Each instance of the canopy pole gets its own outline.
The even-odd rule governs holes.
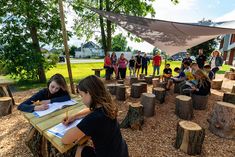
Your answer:
[[[69,77],[71,90],[72,94],[75,94],[75,91],[73,81],[72,72],[70,62],[70,57],[68,45],[67,41],[68,41],[66,28],[65,26],[64,15],[63,4],[62,0],[57,1],[59,2],[59,6],[60,16],[62,29],[63,37],[63,42],[65,51],[66,59],[67,66]]]

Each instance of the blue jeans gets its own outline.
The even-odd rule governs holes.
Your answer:
[[[160,66],[154,66],[153,69],[154,67],[153,71],[154,69],[153,74],[154,77],[155,75],[156,69],[157,71],[157,75],[159,75]]]

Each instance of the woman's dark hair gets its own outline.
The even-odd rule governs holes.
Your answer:
[[[188,66],[190,66],[190,62],[186,61],[182,64],[184,64]]]
[[[180,70],[180,69],[181,68],[177,67],[173,70],[176,72]]]
[[[77,85],[78,90],[85,92],[90,94],[92,99],[89,108],[92,110],[96,109],[99,105],[103,107],[105,110],[106,115],[112,119],[115,119],[117,116],[117,112],[118,110],[116,106],[113,102],[109,93],[106,89],[103,82],[96,76],[94,75],[90,75],[79,82],[78,87]]]
[[[68,92],[69,93],[67,84],[65,78],[63,77],[64,76],[58,73],[54,75],[53,75],[49,80],[47,84],[48,89],[50,84],[53,80],[54,81],[59,85],[60,85],[61,89],[64,91]]]

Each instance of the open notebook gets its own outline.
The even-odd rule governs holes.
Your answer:
[[[80,123],[82,119],[79,119],[75,121],[74,122],[67,126],[66,126],[61,123],[60,123],[57,125],[49,129],[48,132],[60,138],[62,138],[66,132],[70,129],[74,127],[76,127],[76,125]]]
[[[49,104],[48,103],[49,107],[47,110],[41,111],[34,111],[33,114],[37,117],[41,117],[51,113],[57,110],[64,108],[68,106],[74,105],[78,102],[72,99],[67,101],[61,102],[57,102]]]

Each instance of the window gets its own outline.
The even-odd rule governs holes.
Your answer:
[[[219,49],[223,48],[224,40],[224,38],[223,38],[220,43],[220,45]]]
[[[230,42],[230,44],[233,44],[235,41],[235,34],[232,34]]]

